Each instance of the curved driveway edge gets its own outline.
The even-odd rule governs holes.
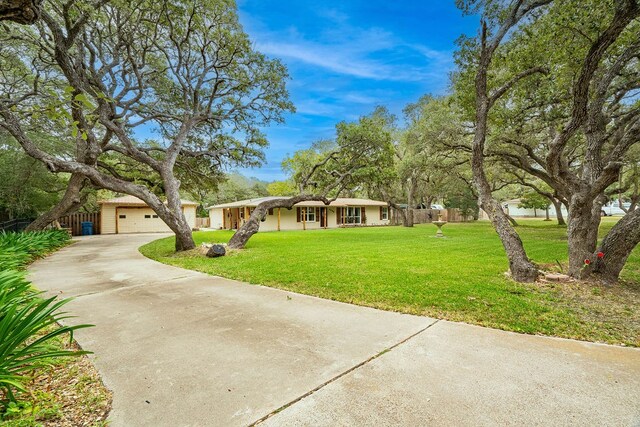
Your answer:
[[[76,332],[76,340],[85,348],[94,352],[93,360],[114,395],[110,426],[181,426],[248,425],[260,420],[271,426],[344,425],[640,425],[640,350],[559,339],[529,336],[361,307],[244,283],[164,265],[143,257],[136,248],[161,235],[103,235],[86,238],[30,266],[30,277],[35,286],[50,293],[77,297],[66,308],[81,322],[98,326]]]

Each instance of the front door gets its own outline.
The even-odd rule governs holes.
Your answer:
[[[326,209],[328,209],[323,207],[321,208],[320,209],[320,226],[321,228],[325,228],[326,226]]]

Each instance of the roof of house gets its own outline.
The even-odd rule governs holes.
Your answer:
[[[97,203],[102,204],[125,205],[130,206],[148,206],[146,202],[136,197],[129,195],[124,196],[106,200],[102,200]],[[187,200],[181,200],[181,205],[191,205],[195,206],[199,205],[199,203]]]
[[[265,197],[243,200],[229,203],[221,204],[208,207],[207,209],[235,208],[246,207],[254,207],[263,202],[271,200],[287,198],[288,197],[276,196]],[[355,206],[387,206],[386,202],[368,199],[350,198],[338,198],[331,202],[330,206],[338,207]],[[302,207],[325,206],[325,204],[321,201],[305,201],[295,204],[296,207],[302,206]]]

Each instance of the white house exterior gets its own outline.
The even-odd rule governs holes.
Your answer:
[[[521,202],[520,199],[513,199],[502,202],[501,205],[504,211],[512,217],[529,218],[545,218],[546,214],[544,209],[536,209],[519,207]],[[624,210],[620,208],[619,203],[615,201],[602,206],[603,215],[610,216],[623,216],[626,214]],[[550,218],[556,218],[556,211],[554,206],[550,203],[549,210],[549,214]],[[568,218],[568,213],[566,208],[563,204],[561,210],[564,219]],[[483,211],[481,209],[480,214],[481,219],[488,219],[488,215]],[[623,205],[626,209],[630,209],[630,203],[626,203]]]
[[[292,209],[278,208],[270,209],[260,225],[260,231],[301,230],[317,229],[364,225],[390,225],[391,211],[385,202],[367,199],[339,198],[334,201],[328,206],[321,202],[313,201],[302,202],[295,205]],[[243,225],[245,221],[258,204],[267,200],[278,199],[283,197],[266,197],[233,202],[209,207],[210,227],[214,229],[236,229]]]
[[[171,230],[145,202],[133,196],[125,196],[112,199],[99,201],[101,209],[101,234],[147,233],[150,232],[169,232]],[[186,200],[182,201],[182,209],[188,223],[191,228],[195,228],[196,216],[196,210],[198,203]]]
[[[521,200],[519,199],[513,199],[501,203],[506,213],[513,217],[534,217],[545,218],[546,216],[545,209],[539,209],[527,208],[519,207]],[[556,211],[554,206],[550,202],[549,209],[549,216],[553,218],[556,216]],[[566,218],[568,213],[563,204],[561,211],[564,217]]]

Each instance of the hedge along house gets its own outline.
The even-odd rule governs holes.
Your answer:
[[[170,232],[171,230],[145,202],[133,196],[125,196],[107,200],[103,200],[98,202],[101,207],[101,234],[147,233],[154,232]],[[182,209],[185,215],[187,222],[191,228],[195,228],[197,203],[192,201],[182,200]]]
[[[366,199],[338,198],[328,206],[321,202],[315,201],[300,202],[291,209],[283,208],[270,209],[260,225],[260,231],[303,230],[365,225],[369,226],[378,225],[390,225],[391,213],[386,202]],[[211,228],[232,230],[241,227],[259,203],[266,201],[283,197],[263,197],[265,198],[250,199],[208,207],[209,212]]]

